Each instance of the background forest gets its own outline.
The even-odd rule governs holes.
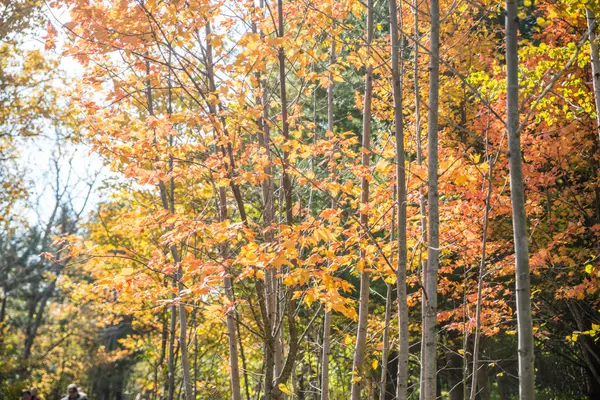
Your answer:
[[[595,0],[242,0],[0,0],[0,399],[17,399],[23,387],[39,387],[43,399],[60,399],[75,381],[92,400],[257,399],[600,399],[600,63]]]

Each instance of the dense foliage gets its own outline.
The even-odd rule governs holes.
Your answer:
[[[572,399],[600,397],[599,291],[600,263],[600,64],[594,14],[600,12],[597,3],[583,0],[518,1],[518,87],[507,89],[507,61],[513,54],[506,40],[504,4],[493,1],[440,0],[436,19],[436,0],[399,2],[343,0],[258,2],[217,0],[143,1],[54,0],[45,11],[36,3],[17,5],[0,32],[0,193],[0,397],[13,398],[25,385],[37,385],[45,398],[57,398],[75,380],[94,399],[211,399],[350,398],[395,398],[516,399],[527,372],[518,366],[517,336],[526,330],[515,309],[530,301],[533,327],[535,390],[538,398]],[[56,131],[51,207],[36,223],[22,215],[35,197],[18,162],[23,143]],[[522,166],[530,273],[519,277],[531,285],[517,297],[513,227],[516,162]],[[72,198],[98,190],[94,179],[63,180],[78,168],[64,155],[66,146],[90,146],[111,172],[102,185],[103,201],[76,203]],[[23,37],[35,35],[43,15],[54,16],[57,10],[69,10],[69,21],[47,20],[44,49],[21,52]],[[508,151],[507,130],[520,133],[521,158]],[[510,130],[510,95],[519,94],[517,130]],[[59,57],[83,70],[80,77],[69,75]],[[424,343],[432,343],[434,359],[428,358]],[[436,28],[439,32],[439,56],[435,51]],[[432,365],[436,373],[428,378],[426,365]],[[432,244],[439,228],[439,247]]]

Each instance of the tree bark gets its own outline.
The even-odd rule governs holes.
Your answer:
[[[428,209],[429,221],[428,228],[429,236],[427,265],[423,275],[423,308],[421,360],[422,364],[421,371],[421,400],[436,400],[436,380],[437,364],[436,360],[437,340],[436,320],[437,316],[437,275],[439,264],[439,228],[438,163],[438,118],[439,96],[439,37],[440,25],[439,0],[430,0],[431,25],[430,44],[428,135]]]
[[[329,400],[329,364],[330,342],[331,318],[331,311],[326,311],[324,318],[324,327],[322,349],[322,363],[321,380],[321,400]]]
[[[173,400],[175,391],[175,346],[176,326],[177,312],[176,307],[173,302],[173,304],[170,308],[170,322],[169,337],[168,360],[168,400]],[[175,286],[175,282],[173,280],[173,287]],[[174,298],[174,294],[172,294],[172,301]]]
[[[586,8],[586,12],[588,31],[588,35],[590,43],[591,55],[591,61],[592,79],[596,113],[597,126],[599,143],[600,143],[600,61],[599,46],[597,40],[597,35],[596,31],[597,27],[597,22],[595,14],[588,8]]]
[[[241,400],[240,375],[238,358],[237,339],[237,335],[234,315],[235,313],[234,309],[233,287],[231,277],[227,275],[223,278],[224,284],[224,288],[226,296],[230,304],[230,309],[226,311],[226,323],[228,335],[229,351],[229,360],[231,373],[232,400]],[[219,215],[221,222],[225,221],[227,217],[226,195],[224,187],[219,187]],[[227,244],[222,244],[220,249],[223,260],[227,260]]]
[[[393,293],[392,284],[387,284],[385,312],[384,321],[383,342],[382,346],[381,369],[379,400],[384,400],[386,399],[388,371],[388,363],[390,346],[389,333],[389,329],[391,317],[392,299],[392,291]],[[391,239],[393,241],[393,235]]]
[[[529,264],[529,254],[526,222],[524,184],[523,180],[521,146],[520,141],[518,100],[519,96],[518,67],[518,28],[517,5],[516,0],[506,0],[506,52],[507,74],[507,119],[511,194],[515,256],[516,291],[518,338],[519,390],[521,400],[534,399],[534,350],[532,320],[530,298],[531,294]]]
[[[331,310],[325,312],[321,364],[321,400],[329,400],[329,364],[330,342],[330,336],[332,312]],[[334,104],[333,100],[334,88],[334,80],[333,73],[330,71],[328,79],[327,100],[328,130],[333,132],[334,128]],[[336,41],[332,38],[330,52],[330,67],[332,68],[335,62],[336,56]],[[337,208],[337,203],[335,197],[332,201],[332,208]]]
[[[52,295],[54,291],[56,284],[56,279],[54,279],[49,285],[44,292],[38,309],[36,310],[35,317],[33,324],[27,335],[24,347],[23,356],[23,360],[28,361],[31,355],[31,350],[39,328],[41,324],[43,319],[46,306],[49,299]]]
[[[491,203],[491,199],[493,184],[493,174],[494,160],[489,156],[488,149],[489,144],[486,135],[486,149],[488,166],[487,187],[487,192],[485,202],[484,216],[482,238],[482,243],[481,258],[479,268],[479,276],[477,290],[476,317],[476,321],[473,352],[473,359],[472,382],[470,396],[470,400],[475,400],[477,393],[477,383],[479,375],[479,355],[480,349],[481,321],[482,293],[485,271],[486,256],[487,240],[487,234],[489,223],[489,218]]]
[[[477,395],[478,400],[490,400],[490,394],[488,382],[487,369],[487,364],[483,363],[477,371],[478,378],[477,383],[478,381],[477,388],[478,386]]]
[[[286,398],[279,388],[279,384],[285,384],[293,371],[299,347],[296,329],[295,314],[295,302],[290,294],[285,295],[280,312],[280,321],[287,317],[287,323],[289,338],[288,354],[284,362],[283,357],[283,343],[282,339],[283,333],[283,329],[274,337],[275,365],[275,381],[273,393],[273,399]],[[286,84],[285,55],[285,50],[283,46],[278,49],[282,126],[282,132],[286,143],[290,141],[289,131],[288,110]],[[287,149],[283,151],[282,174],[282,181],[286,224],[291,227],[293,224],[293,218],[292,207],[293,209],[291,180],[288,173],[289,153]],[[283,39],[284,35],[283,0],[277,0],[278,18],[278,37]],[[278,281],[274,281],[276,287],[275,298],[280,299],[279,290],[280,286]]]
[[[268,243],[275,239],[271,229],[275,219],[275,209],[272,161],[270,145],[270,131],[268,123],[269,117],[269,93],[266,79],[255,73],[261,88],[262,98],[256,97],[257,104],[262,104],[262,116],[257,120],[259,146],[263,148],[269,161],[264,168],[265,178],[261,183],[263,203],[264,240]],[[274,369],[275,361],[275,346],[279,344],[273,339],[274,328],[277,324],[276,321],[274,285],[275,275],[273,269],[268,269],[264,272],[265,276],[264,283],[259,280],[256,281],[261,314],[263,331],[264,355],[263,363],[265,368],[265,397],[270,399],[275,373]],[[261,38],[264,38],[264,33],[258,30],[256,23],[252,23],[252,29],[254,33],[259,33]],[[259,6],[260,10],[265,9],[265,2],[261,0]]]
[[[363,264],[360,279],[359,314],[356,343],[353,361],[351,393],[351,400],[359,400],[365,383],[364,370],[364,359],[366,348],[366,341],[369,311],[370,275],[367,263],[365,250],[361,248],[361,260]],[[366,29],[367,61],[365,81],[363,120],[362,157],[362,164],[366,172],[370,164],[371,136],[371,106],[373,87],[373,69],[371,61],[371,46],[373,35],[373,0],[367,0],[367,25]],[[361,206],[366,207],[369,202],[369,181],[365,175],[361,180]],[[368,237],[368,216],[367,211],[363,209],[359,215],[364,237]]]
[[[226,311],[226,323],[228,335],[230,373],[230,377],[232,392],[232,400],[241,400],[240,376],[238,355],[236,326],[234,305],[233,286],[232,280],[227,271],[226,272],[223,281],[225,294],[230,304],[231,309]],[[209,79],[209,89],[211,93],[216,92],[216,88],[214,74],[214,67],[212,51],[212,46],[209,39],[207,41],[206,48],[207,72]],[[221,186],[218,190],[219,204],[219,218],[220,222],[224,222],[227,218],[227,203],[225,188]],[[227,244],[222,244],[220,247],[221,256],[224,261],[228,259]],[[207,38],[209,38],[211,33],[211,25],[207,22],[206,29]]]
[[[392,71],[392,91],[394,103],[394,115],[396,150],[396,183],[398,211],[397,230],[398,255],[396,273],[396,283],[398,300],[399,348],[396,399],[405,400],[407,396],[409,347],[408,338],[408,312],[406,278],[407,270],[407,255],[406,192],[404,133],[402,93],[403,89],[402,71],[400,49],[402,45],[399,39],[399,32],[402,26],[402,18],[398,24],[398,11],[396,0],[389,0],[391,43]]]
[[[189,363],[189,358],[187,346],[187,312],[183,303],[179,300],[179,319],[180,325],[179,334],[183,379],[186,400],[192,400],[193,394]],[[163,181],[159,183],[160,196],[163,208],[170,213],[174,213],[174,182],[171,178],[170,202],[167,196],[167,190]],[[152,95],[152,89],[149,81],[146,81],[146,94],[148,111],[149,115],[154,116],[153,100]],[[176,286],[180,297],[185,288],[181,281],[183,275],[182,268],[179,267],[175,276]],[[170,249],[174,265],[180,264],[181,259],[177,247],[173,244]],[[146,62],[146,72],[149,76],[150,69],[149,62]],[[173,161],[171,157],[169,163],[171,170]]]

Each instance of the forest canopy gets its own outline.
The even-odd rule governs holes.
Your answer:
[[[299,399],[471,399],[599,399],[600,391],[600,61],[596,1],[580,0],[219,0],[0,0],[0,399],[17,399],[23,389],[36,387],[42,399],[62,399],[73,382],[92,400]]]

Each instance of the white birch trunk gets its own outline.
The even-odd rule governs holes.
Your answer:
[[[518,31],[517,0],[506,0],[506,51],[507,73],[507,119],[511,194],[515,256],[516,292],[518,337],[519,391],[521,400],[534,399],[534,385],[535,381],[534,368],[534,352],[532,319],[530,299],[531,294],[530,283],[528,239],[526,226],[525,201],[519,126],[519,118],[518,45]]]

